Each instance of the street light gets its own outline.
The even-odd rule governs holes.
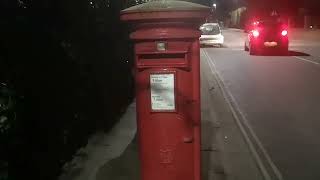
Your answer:
[[[215,2],[213,5],[213,7],[216,9],[217,6]]]

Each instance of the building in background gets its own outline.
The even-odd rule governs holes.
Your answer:
[[[245,24],[246,17],[247,11],[247,7],[240,7],[230,12],[230,19],[228,23],[229,25],[229,27],[243,28]]]

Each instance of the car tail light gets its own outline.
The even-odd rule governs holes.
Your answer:
[[[288,32],[287,30],[283,30],[281,33],[282,36],[287,36]]]
[[[253,30],[252,33],[254,37],[258,37],[260,34],[258,30]]]

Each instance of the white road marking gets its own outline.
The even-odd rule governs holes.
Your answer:
[[[231,48],[232,51],[243,51],[243,48]]]
[[[215,49],[222,50],[231,51],[229,50],[234,51],[244,51],[244,48],[236,48],[228,47],[228,46],[224,48],[213,48]]]
[[[217,81],[219,85],[222,90],[223,95],[228,104],[231,108],[230,108],[242,133],[243,134],[245,139],[248,144],[249,148],[253,155],[260,169],[261,170],[265,180],[271,180],[271,178],[266,169],[254,146],[249,137],[249,136],[241,122],[241,121],[236,112],[237,111],[240,115],[243,120],[243,124],[248,128],[250,134],[261,150],[264,156],[268,162],[278,179],[279,180],[283,180],[283,177],[281,173],[275,165],[271,159],[267,152],[264,148],[261,142],[258,138],[249,124],[247,119],[243,112],[241,111],[237,102],[228,87],[224,84],[224,80],[223,78],[217,70],[217,69],[214,62],[215,62],[214,58],[211,58],[205,50],[202,50],[205,56],[207,57],[206,60],[213,74],[217,75],[218,79],[221,79]],[[231,104],[233,103],[234,105]]]
[[[307,62],[312,63],[318,65],[320,65],[320,63],[309,60],[301,57],[296,56],[292,56],[295,57],[297,59]]]

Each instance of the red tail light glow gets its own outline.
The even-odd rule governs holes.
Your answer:
[[[286,36],[288,33],[288,31],[287,30],[283,30],[281,33],[282,36]]]
[[[253,30],[252,33],[255,38],[259,36],[260,34],[258,30]]]

